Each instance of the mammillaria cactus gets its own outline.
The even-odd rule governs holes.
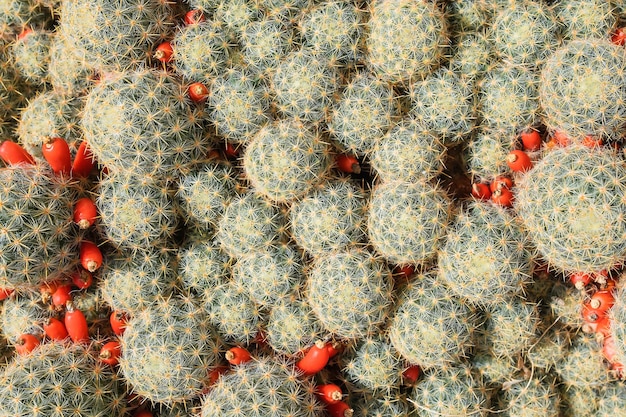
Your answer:
[[[495,177],[509,172],[509,168],[506,162],[506,158],[509,153],[515,146],[516,136],[506,130],[480,130],[468,144],[466,157],[467,169],[473,178],[489,181],[493,180]]]
[[[539,252],[553,267],[572,272],[579,271],[590,273],[612,268],[616,264],[622,262],[626,253],[626,170],[621,159],[608,149],[592,149],[582,146],[568,146],[548,153],[518,181],[515,207]]]
[[[589,335],[580,332],[573,337],[571,344],[566,351],[562,360],[558,362],[554,368],[560,379],[566,387],[589,388],[599,388],[614,379],[603,362],[604,359],[601,350],[601,345]]]
[[[556,3],[555,12],[563,27],[562,31],[564,38],[568,40],[586,38],[603,38],[607,37],[616,24],[616,15],[610,2],[599,0],[567,0]]]
[[[11,50],[16,67],[24,78],[36,84],[44,84],[48,79],[48,67],[50,60],[50,47],[54,36],[51,32],[43,30],[30,30],[26,32],[13,43]]]
[[[169,405],[199,396],[207,381],[209,370],[217,364],[221,349],[221,343],[208,321],[206,314],[192,298],[180,297],[159,297],[151,305],[137,313],[129,320],[121,340],[123,354],[120,360],[120,370],[125,379],[133,388],[134,392],[152,401]]]
[[[505,412],[504,416],[535,417],[555,417],[559,416],[559,408],[560,396],[556,388],[556,382],[554,377],[546,376],[536,376],[529,380],[521,380],[507,386],[507,389],[503,390],[501,409]]]
[[[430,72],[433,67],[437,66],[445,52],[445,48],[448,43],[446,21],[442,12],[436,4],[425,2],[416,2],[408,0],[374,0],[370,5],[369,33],[367,40],[367,63],[381,79],[393,83],[399,83],[414,77],[418,79]]]
[[[3,335],[10,344],[15,344],[21,335],[27,333],[36,335],[39,337],[43,336],[43,327],[47,322],[49,318],[54,316],[54,312],[43,302],[41,292],[32,289],[21,291],[4,301],[1,307],[0,318],[0,325]]]
[[[587,134],[610,140],[620,138],[626,121],[626,107],[624,98],[626,93],[626,53],[623,48],[613,44],[607,39],[582,39],[569,42],[557,50],[550,56],[541,72],[541,83],[539,91],[540,102],[545,112],[545,123],[549,129],[562,131],[573,141],[580,142]]]
[[[513,296],[522,292],[525,284],[531,279],[532,263],[530,242],[519,221],[503,208],[490,203],[476,201],[471,203],[467,209],[457,216],[454,224],[448,231],[445,245],[438,256],[439,275],[454,294],[474,304],[483,305],[496,305]]]
[[[223,283],[230,277],[232,265],[234,261],[227,253],[220,248],[219,242],[214,238],[212,239],[193,241],[189,242],[178,251],[178,272],[181,286],[184,290],[188,290],[196,294],[201,295],[206,289],[215,287]]]
[[[362,249],[350,249],[321,256],[314,261],[308,276],[306,297],[309,304],[325,328],[339,337],[349,339],[360,339],[376,333],[389,313],[392,289],[391,272],[385,263],[379,258]]]
[[[208,393],[202,399],[201,417],[232,417],[244,415],[251,417],[264,417],[269,415],[299,417],[317,417],[322,415],[322,407],[314,395],[314,386],[310,380],[304,380],[297,378],[297,372],[294,366],[271,358],[260,357],[236,367],[230,372],[220,377]]]
[[[480,32],[475,32],[471,31],[460,35],[452,56],[450,62],[451,69],[461,78],[475,83],[482,79],[487,70],[494,65],[494,55],[493,46],[488,36]],[[457,3],[466,3],[467,1],[461,0]]]
[[[383,336],[374,336],[365,339],[356,346],[353,352],[348,355],[343,366],[343,370],[348,379],[360,387],[377,392],[391,392],[395,387],[399,386],[404,368],[404,362],[401,357],[391,345],[387,337]]]
[[[272,307],[265,330],[267,338],[267,342],[276,352],[290,356],[295,355],[303,351],[310,346],[316,341],[321,339],[323,334],[323,327],[307,302],[293,295],[291,297],[278,300]]]
[[[258,21],[254,21],[245,26],[241,35],[241,52],[247,69],[253,73],[258,77],[264,77],[269,78],[283,58],[289,54],[295,45],[295,37],[292,29],[279,20],[270,18],[265,18]]]
[[[16,357],[0,370],[0,414],[7,416],[25,416],[29,415],[58,416],[74,415],[78,417],[97,416],[124,417],[128,409],[126,399],[127,389],[113,370],[97,360],[97,354],[91,349],[80,344],[66,344],[58,342],[49,342],[41,345],[27,355]]]

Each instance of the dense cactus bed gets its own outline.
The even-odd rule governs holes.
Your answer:
[[[626,0],[0,0],[0,417],[215,417],[624,416],[626,403],[626,292],[622,281],[626,260]]]

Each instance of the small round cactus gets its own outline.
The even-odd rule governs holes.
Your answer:
[[[368,233],[370,241],[378,253],[391,262],[398,264],[426,264],[432,260],[443,243],[446,231],[451,215],[450,201],[442,189],[422,180],[412,183],[401,181],[395,181],[379,183],[372,192],[368,214]]]
[[[251,183],[254,191],[275,202],[284,203],[293,201],[306,194],[314,185],[322,180],[330,167],[330,151],[328,145],[317,135],[311,131],[304,125],[295,121],[283,120],[264,127],[254,136],[244,151],[243,160],[243,166],[246,177]]]
[[[12,54],[17,69],[24,78],[37,84],[44,84],[48,79],[48,68],[50,60],[50,50],[53,36],[52,32],[41,30],[31,30],[30,32],[23,35],[23,37],[17,39],[12,45]]]
[[[474,179],[480,179],[489,181],[502,174],[507,174],[510,170],[506,162],[506,158],[510,151],[515,148],[516,136],[508,130],[495,130],[492,129],[479,131],[472,140],[468,142],[466,160],[468,171]]]
[[[13,296],[3,301],[0,313],[0,326],[3,336],[11,344],[16,343],[20,336],[26,333],[33,334],[39,337],[43,337],[43,327],[47,322],[49,318],[54,316],[54,313],[43,301],[41,293],[37,289],[21,290]]]
[[[475,83],[483,78],[488,69],[494,65],[495,58],[494,57],[493,45],[487,35],[480,32],[470,32],[460,35],[452,56],[450,62],[451,69],[462,79]],[[461,0],[457,3],[466,3],[468,0]]]
[[[626,253],[626,186],[624,182],[626,171],[622,160],[608,149],[592,148],[581,146],[569,146],[549,152],[517,182],[515,207],[539,252],[553,267],[569,272],[580,271],[590,273],[612,268],[616,264],[622,262]]]
[[[84,59],[74,54],[73,45],[68,44],[67,40],[60,36],[54,36],[50,48],[50,61],[48,64],[48,77],[54,91],[66,95],[83,95],[92,87],[96,78],[95,71]]]
[[[538,376],[528,380],[522,380],[508,386],[503,392],[503,402],[502,409],[506,410],[507,415],[511,416],[528,417],[557,417],[560,415],[559,410],[560,397],[556,388],[556,382],[553,377],[547,376],[542,377]]]
[[[284,22],[270,18],[264,18],[258,21],[254,21],[245,26],[241,35],[241,51],[245,64],[246,68],[258,77],[269,77],[275,70],[283,59],[292,51],[295,46],[295,36],[293,30],[288,27]]]
[[[545,123],[549,129],[562,131],[573,141],[579,142],[587,135],[592,135],[609,140],[620,138],[626,121],[626,53],[623,48],[613,44],[607,39],[581,39],[569,42],[552,54],[541,72],[541,84],[539,90],[539,97],[545,113]]]
[[[279,300],[273,305],[269,314],[265,332],[268,344],[277,352],[288,356],[292,356],[302,352],[316,341],[321,340],[324,332],[323,327],[307,302],[292,295],[288,298],[284,298]]]
[[[562,31],[564,38],[570,40],[586,38],[607,38],[617,22],[611,2],[599,0],[566,0],[556,3],[555,12],[563,27]]]
[[[292,236],[296,243],[310,254],[315,256],[319,256],[348,247],[349,245],[364,241],[366,236],[365,230],[365,216],[367,201],[365,191],[360,187],[348,181],[340,180],[332,180],[321,184],[302,198],[291,205],[290,213],[290,224]]]
[[[404,365],[404,361],[391,345],[387,337],[380,337],[374,337],[366,338],[356,346],[354,351],[347,356],[346,361],[343,366],[343,372],[349,380],[358,386],[368,390],[382,392],[390,392],[396,387],[400,385]]]
[[[178,252],[178,272],[181,285],[183,289],[194,293],[200,295],[206,290],[213,288],[225,282],[230,278],[232,265],[234,261],[229,255],[222,250],[216,239],[206,239],[208,240],[192,241],[183,247]]]
[[[608,383],[613,379],[610,374],[608,367],[605,365],[600,344],[592,337],[580,332],[573,337],[572,343],[566,351],[563,360],[556,364],[555,370],[563,384],[569,387],[574,386],[580,388],[598,388]]]
[[[445,48],[448,43],[446,21],[442,12],[435,3],[423,2],[416,2],[409,0],[376,0],[371,3],[370,8],[371,16],[368,23],[369,31],[367,42],[367,62],[380,79],[393,83],[400,83],[413,78],[417,79],[429,73],[439,62],[445,52]]]
[[[317,258],[312,265],[308,276],[306,297],[308,302],[324,327],[339,337],[347,339],[360,339],[376,333],[388,315],[391,302],[392,283],[391,272],[385,263],[379,258],[362,249],[348,249]]]

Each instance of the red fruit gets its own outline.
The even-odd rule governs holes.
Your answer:
[[[58,286],[52,295],[52,302],[55,306],[59,307],[61,306],[65,306],[67,302],[72,300],[71,292],[72,288],[71,284],[64,284]]]
[[[66,305],[67,310],[65,314],[64,321],[65,326],[71,339],[75,343],[89,343],[89,336],[87,320],[82,312],[74,307],[72,303],[68,302]]]
[[[17,353],[20,355],[25,355],[29,353],[33,350],[38,346],[40,342],[39,338],[32,334],[27,334],[20,335],[15,345],[16,354]]]
[[[90,150],[86,141],[83,141],[79,146],[72,165],[71,172],[72,177],[87,177],[93,169],[94,165],[94,158],[92,153]]]
[[[421,375],[421,368],[417,365],[411,365],[403,371],[402,375],[404,383],[410,385],[411,385],[415,384],[420,377]]]
[[[30,27],[26,26],[25,25],[22,29],[22,30],[18,36],[17,35],[17,40],[21,40],[25,38],[32,33],[33,33],[33,31]]]
[[[601,313],[606,313],[614,304],[615,298],[611,290],[602,290],[594,293],[588,303],[591,308]]]
[[[603,356],[605,357],[607,361],[611,363],[616,362],[616,356],[615,341],[613,336],[609,336],[604,338],[602,350]]]
[[[582,290],[592,281],[592,276],[583,272],[575,272],[569,275],[570,282],[577,288],[577,289]]]
[[[337,167],[341,172],[358,174],[361,172],[361,168],[360,164],[358,160],[355,156],[351,155],[344,154],[340,154],[335,157],[335,160]]]
[[[489,185],[490,189],[492,193],[503,188],[511,189],[512,188],[514,184],[512,179],[506,176],[498,176],[494,178],[494,179]]]
[[[193,82],[195,83],[190,84],[188,89],[188,93],[191,100],[196,103],[203,103],[207,99],[209,95],[209,91],[207,87],[202,83],[198,82]]]
[[[211,370],[208,375],[208,386],[212,385],[218,380],[220,376],[226,373],[230,370],[230,368],[226,366],[217,366]]]
[[[117,336],[121,336],[124,332],[127,325],[128,320],[128,316],[126,313],[118,311],[113,311],[110,316],[110,324],[113,331]]]
[[[52,169],[56,174],[69,175],[72,168],[72,163],[70,149],[68,144],[63,138],[55,137],[49,137],[44,142],[42,146],[42,154]]]
[[[617,28],[615,31],[611,36],[611,42],[619,46],[623,46],[626,42],[626,28],[622,27],[621,28]]]
[[[197,24],[206,20],[203,13],[202,10],[198,9],[194,9],[187,12],[184,17],[184,22],[188,25]]]
[[[66,339],[68,337],[68,333],[63,322],[53,317],[49,318],[47,324],[44,324],[43,327],[45,333],[48,338],[52,340],[57,340],[57,341]]]
[[[343,345],[337,342],[331,342],[326,344],[326,348],[328,352],[329,358],[329,359],[332,358],[343,351],[344,347]]]
[[[507,188],[504,188],[494,191],[491,197],[491,199],[493,202],[504,207],[512,207],[514,198],[513,193]]]
[[[120,353],[121,355],[121,346],[118,340],[110,341],[103,345],[100,351],[99,356],[99,360],[111,366],[114,366],[118,364]]]
[[[82,241],[80,245],[80,258],[81,264],[84,268],[90,272],[96,271],[102,264],[103,259],[102,254],[100,250],[96,244],[90,241]]]
[[[334,404],[338,402],[343,398],[343,394],[341,389],[338,385],[334,384],[323,384],[316,387],[316,395],[320,400],[326,404]]]
[[[595,148],[603,146],[603,142],[602,139],[595,137],[591,135],[586,135],[583,139],[582,144],[587,147],[591,148]]]
[[[239,146],[235,146],[230,142],[226,142],[224,152],[227,158],[235,159],[239,157],[240,152],[239,150]]]
[[[569,137],[563,132],[559,130],[555,130],[552,135],[552,138],[558,146],[563,147],[567,146],[569,145],[571,141]]]
[[[506,160],[508,167],[514,172],[525,172],[529,170],[533,167],[533,163],[527,153],[521,150],[513,150],[507,155]]]
[[[478,199],[483,200],[488,200],[491,198],[492,192],[489,185],[485,183],[473,183],[472,186],[472,196]]]
[[[72,282],[77,288],[81,289],[86,289],[90,287],[93,283],[93,277],[92,273],[84,269],[80,269],[73,273],[71,279],[72,277]]]
[[[238,365],[251,361],[251,356],[249,351],[242,347],[236,346],[231,348],[226,352],[225,357],[228,362],[233,365]]]
[[[23,147],[16,143],[9,140],[5,140],[0,146],[0,158],[8,165],[14,165],[22,163],[27,164],[34,164],[35,162],[33,158]]]
[[[6,288],[0,288],[0,301],[5,299],[9,297],[14,291],[14,289]]]
[[[97,216],[97,208],[95,204],[91,199],[87,197],[83,197],[78,200],[75,204],[74,208],[73,219],[78,225],[80,229],[86,229],[94,224]]]
[[[523,148],[527,151],[531,152],[538,151],[541,147],[542,140],[541,137],[537,131],[527,131],[522,133],[521,132],[521,137]]]
[[[302,371],[304,375],[308,376],[316,374],[326,366],[330,358],[328,350],[325,342],[318,340],[307,352],[301,360],[296,363],[296,367]]]
[[[343,401],[339,401],[332,404],[326,404],[326,409],[331,417],[351,417],[354,415],[354,411],[348,404]]]
[[[605,316],[598,319],[595,324],[595,332],[602,335],[605,339],[611,335],[610,326],[611,322],[609,316]]]
[[[50,298],[55,292],[57,290],[58,286],[62,285],[62,283],[58,281],[54,280],[56,281],[45,282],[40,284],[39,289],[42,297],[42,301],[44,302],[48,302]]]
[[[172,44],[166,41],[158,45],[153,55],[154,58],[164,63],[170,62],[172,58],[173,53]]]

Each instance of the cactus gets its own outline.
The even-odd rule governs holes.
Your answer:
[[[367,200],[365,191],[360,187],[347,180],[331,180],[320,184],[309,193],[291,205],[290,218],[291,235],[297,244],[313,256],[322,256],[327,253],[341,250],[352,244],[356,244],[365,240],[365,216]]]
[[[224,164],[209,163],[195,167],[191,172],[179,178],[177,195],[180,201],[188,227],[194,226],[200,230],[207,231],[215,228],[227,205],[237,194],[237,174],[232,167]]]
[[[549,129],[562,131],[573,141],[580,142],[587,135],[593,135],[608,140],[620,139],[626,120],[626,109],[623,103],[623,98],[626,93],[626,52],[620,47],[611,43],[608,39],[581,39],[568,42],[552,54],[545,64],[541,74],[541,85],[539,89],[539,98],[545,113],[544,122]]]
[[[365,154],[369,153],[382,138],[386,131],[391,127],[393,118],[396,114],[394,94],[390,86],[366,72],[361,72],[355,76],[342,92],[341,98],[334,107],[331,120],[329,124],[329,129],[332,136],[344,148],[352,153]]]
[[[626,253],[626,186],[624,182],[626,170],[621,159],[608,149],[592,149],[582,146],[570,146],[549,152],[517,182],[515,207],[539,252],[552,267],[571,272],[578,271],[590,273],[612,268],[616,264],[622,262]]]
[[[272,75],[271,80],[273,99],[279,113],[288,118],[295,118],[302,121],[319,122],[327,119],[333,96],[338,86],[338,72],[327,60],[317,56],[309,49],[301,49],[289,54],[278,66]]]
[[[254,136],[244,151],[243,160],[243,166],[246,177],[252,185],[254,191],[275,202],[282,203],[291,202],[304,195],[317,183],[322,181],[330,167],[330,151],[328,145],[322,141],[321,137],[312,132],[304,125],[298,122],[289,120],[283,120],[264,127]]]
[[[604,363],[600,344],[590,336],[580,332],[572,338],[572,343],[568,348],[562,361],[557,363],[555,369],[562,383],[569,387],[574,386],[580,388],[598,388],[608,383],[612,378],[607,367]]]
[[[202,308],[207,313],[210,323],[215,327],[222,338],[227,342],[246,344],[250,343],[257,334],[266,317],[257,304],[251,298],[246,288],[232,281],[229,281],[216,287],[206,288],[202,297]]]
[[[280,299],[287,297],[304,282],[303,268],[304,264],[302,255],[293,245],[285,244],[279,244],[263,250],[252,251],[238,259],[233,268],[233,279],[239,286],[246,288],[252,299],[258,304],[265,307],[271,307]]]
[[[19,292],[2,302],[0,317],[0,325],[3,335],[10,344],[15,344],[22,334],[28,333],[43,337],[43,327],[47,322],[49,318],[55,315],[54,311],[47,305],[43,302],[41,293],[35,289],[30,289]]]
[[[513,380],[518,372],[518,365],[515,360],[508,356],[500,357],[480,346],[471,360],[472,367],[483,379],[487,383],[493,386],[499,386],[512,380]]]
[[[82,140],[82,133],[79,127],[80,119],[80,112],[83,106],[83,101],[75,97],[58,93],[53,90],[40,93],[30,101],[27,107],[22,110],[16,132],[21,144],[31,155],[37,159],[43,160],[42,148],[43,143],[51,137],[58,137],[66,139],[73,154]]]
[[[574,287],[560,282],[556,282],[550,293],[549,304],[550,312],[552,320],[557,320],[568,327],[574,330],[581,329],[584,324],[582,316],[582,299],[581,292]]]
[[[459,362],[471,345],[473,332],[476,325],[474,314],[468,305],[463,303],[450,294],[446,288],[437,284],[437,277],[432,273],[417,276],[403,291],[397,304],[397,308],[389,329],[389,337],[393,346],[409,363],[417,364],[424,369],[444,366]]]
[[[0,4],[0,26],[3,34],[7,34],[19,28],[23,28],[27,24],[33,26],[44,26],[52,21],[51,8],[48,0],[3,0]],[[45,10],[48,6],[49,10]]]
[[[232,257],[240,257],[251,251],[269,247],[280,238],[283,233],[285,219],[277,207],[253,193],[248,193],[234,198],[226,208],[223,215],[218,224],[217,238],[222,248]]]
[[[199,396],[203,389],[209,370],[217,364],[222,347],[214,331],[208,323],[207,316],[193,299],[182,297],[163,298],[159,296],[152,305],[133,316],[128,322],[123,335],[120,339],[123,354],[120,358],[119,364],[121,373],[134,392],[151,401],[170,405]]]
[[[452,56],[450,60],[450,68],[462,79],[475,83],[482,79],[484,75],[494,64],[495,59],[494,56],[493,45],[487,35],[481,32],[469,32],[460,35]],[[462,0],[457,3],[465,3],[468,1]]]
[[[54,175],[49,169],[36,165],[19,164],[0,169],[0,224],[5,225],[2,229],[0,242],[0,282],[12,288],[26,286],[34,287],[45,281],[52,281],[73,270],[78,264],[78,247],[79,233],[73,222],[73,206],[76,199],[76,192],[66,177]]]
[[[354,415],[362,417],[408,417],[413,415],[408,403],[402,394],[396,391],[394,391],[389,394],[377,395],[368,395],[366,392],[354,405]]]
[[[202,398],[201,417],[233,417],[237,416],[258,417],[264,417],[269,415],[299,417],[314,417],[322,415],[322,406],[316,399],[314,395],[315,387],[311,381],[297,378],[297,373],[293,365],[265,357],[261,357],[236,367],[232,371],[220,377],[209,392]]]
[[[370,5],[369,34],[367,40],[367,63],[380,79],[394,84],[403,82],[413,78],[418,79],[428,74],[439,62],[445,53],[448,42],[446,21],[442,12],[435,4],[426,2],[416,2],[408,0],[375,0]]]
[[[213,15],[213,19],[223,24],[225,32],[232,40],[236,41],[247,25],[254,21],[258,20],[261,15],[261,10],[255,2],[248,0],[221,0],[217,5]]]
[[[615,303],[609,311],[610,324],[611,334],[613,337],[616,355],[616,360],[622,364],[626,363],[626,290],[620,289],[615,292]]]
[[[491,22],[494,13],[498,11],[498,8],[492,8],[496,2],[491,1],[486,3],[484,0],[452,0],[448,6],[449,18],[452,24],[452,28],[457,31],[468,32],[477,32],[481,29],[488,26]]]
[[[519,221],[508,213],[504,208],[491,204],[474,200],[465,211],[457,216],[454,224],[447,233],[445,245],[438,256],[439,276],[455,295],[474,304],[495,306],[523,291],[524,285],[530,281],[532,270],[532,256],[529,240]]]
[[[373,190],[368,213],[368,233],[371,243],[379,254],[392,263],[401,264],[425,264],[432,261],[443,242],[451,215],[450,201],[442,189],[421,180],[413,183],[401,181],[395,181],[379,183]]]
[[[12,44],[11,51],[16,67],[21,75],[26,79],[36,84],[43,84],[48,81],[48,68],[50,60],[50,49],[53,36],[52,32],[41,30],[35,30],[18,39]]]
[[[480,179],[490,181],[497,176],[509,173],[510,170],[506,162],[506,158],[510,151],[515,148],[517,136],[509,132],[501,130],[481,130],[476,135],[469,143],[466,150],[466,162],[468,171],[475,180]]]
[[[343,65],[356,61],[363,58],[362,50],[363,36],[363,12],[346,0],[338,0],[316,6],[302,17],[299,25],[304,42],[304,47],[309,48],[317,54],[321,54],[328,61]]]
[[[178,175],[191,165],[204,158],[210,139],[205,133],[200,121],[203,116],[199,108],[190,106],[185,97],[184,88],[177,79],[165,72],[147,69],[111,75],[103,80],[91,91],[86,100],[81,123],[85,137],[99,163],[105,166],[111,171],[127,171],[134,175],[143,174],[156,174],[167,177]]]
[[[375,146],[370,155],[370,163],[377,177],[384,182],[405,180],[411,182],[434,179],[443,171],[446,149],[437,136],[430,132],[422,125],[410,119],[406,119],[396,125],[390,130],[385,135]]]
[[[16,357],[0,370],[0,414],[7,416],[21,416],[32,415],[49,416],[60,415],[124,417],[128,410],[126,399],[127,389],[113,370],[97,360],[97,354],[92,349],[79,344],[64,344],[57,342],[50,342],[41,345],[28,355]]]
[[[50,48],[50,61],[48,64],[48,75],[49,81],[54,91],[64,95],[84,95],[91,87],[96,77],[95,72],[87,63],[73,53],[73,48],[71,44],[67,44],[66,40],[59,36],[54,36]]]
[[[295,37],[293,30],[282,22],[278,20],[270,18],[265,18],[258,21],[254,21],[245,26],[241,35],[241,51],[246,68],[258,77],[270,78],[270,77],[283,59],[292,51],[296,44]]]
[[[526,357],[532,368],[547,371],[554,368],[555,365],[563,360],[570,343],[570,337],[569,332],[565,326],[561,325],[557,325],[546,330],[536,342],[526,351]]]
[[[567,386],[561,384],[560,394],[563,400],[564,406],[564,415],[581,416],[597,416],[599,396],[598,388],[589,387]]]
[[[448,366],[428,374],[413,390],[409,400],[414,406],[419,415],[434,417],[443,415],[450,416],[487,416],[486,410],[488,399],[481,382],[472,375],[470,368],[464,366],[452,367]]]
[[[99,193],[96,202],[100,219],[99,225],[107,239],[117,246],[133,250],[140,250],[145,247],[149,247],[169,242],[177,228],[177,211],[170,188],[166,185],[156,181],[151,177],[140,177],[132,173],[111,174],[101,180],[99,184]]]
[[[196,24],[184,26],[177,32],[172,42],[173,58],[177,73],[188,79],[208,84],[227,67],[231,52],[229,42],[222,23],[214,20],[207,20]]]
[[[231,275],[231,270],[234,260],[220,248],[219,243],[214,239],[193,241],[181,248],[178,252],[178,272],[181,286],[183,290],[188,290],[200,296],[206,290],[217,286],[225,282]]]
[[[617,23],[617,20],[610,2],[598,0],[567,0],[556,3],[555,12],[562,26],[563,37],[568,40],[588,38],[606,38]]]
[[[298,19],[303,11],[309,10],[314,2],[314,0],[260,0],[258,1],[266,16],[273,18],[282,20],[293,25]]]
[[[173,293],[174,289],[177,284],[175,256],[166,249],[152,248],[140,249],[133,253],[119,252],[108,254],[102,268],[99,285],[104,299],[113,310],[128,312],[131,316],[146,308],[160,296],[167,296]]]
[[[481,83],[481,88],[479,94],[479,116],[482,120],[482,127],[488,131],[495,130],[497,134],[503,135],[514,136],[537,125],[539,121],[539,106],[538,89],[539,79],[535,72],[527,70],[522,67],[499,63],[489,69]]]
[[[383,322],[388,316],[393,286],[391,272],[385,263],[379,258],[362,249],[345,249],[347,250],[331,253],[315,259],[308,276],[306,297],[309,304],[324,327],[329,331],[341,338],[350,339],[360,339],[376,333]]]
[[[552,376],[536,376],[531,379],[518,381],[507,386],[502,395],[504,402],[502,408],[507,416],[526,417],[557,417],[560,415],[559,410],[560,397],[556,388],[556,382]]]
[[[501,58],[516,65],[523,65],[532,68],[539,68],[548,56],[559,46],[559,24],[555,15],[550,7],[537,2],[530,2],[525,1],[512,3],[509,7],[500,9],[494,17],[491,28],[491,35],[494,41],[495,48]]]
[[[373,336],[362,340],[347,357],[342,369],[347,378],[359,387],[364,389],[382,393],[387,392],[392,392],[394,388],[399,386],[401,381],[404,364],[402,358],[391,345],[387,337],[381,336]]]
[[[409,115],[414,118],[427,129],[442,138],[445,143],[458,143],[470,134],[474,127],[475,121],[473,92],[470,84],[450,70],[443,68],[427,76],[424,80],[415,82],[410,85],[410,97],[412,105]]]
[[[626,407],[626,398],[625,394],[626,390],[626,386],[624,382],[620,381],[616,381],[601,386],[599,390],[598,401],[598,407],[595,415],[599,417],[605,417],[622,416]]]
[[[59,10],[60,22],[57,32],[68,45],[74,45],[73,53],[93,68],[104,71],[122,71],[137,68],[144,63],[148,55],[148,51],[153,45],[157,45],[170,34],[170,27],[173,23],[169,17],[171,10],[169,3],[159,1],[147,3],[125,0],[113,2],[106,0],[62,0]]]
[[[207,105],[211,108],[210,116],[216,127],[217,133],[234,142],[247,143],[269,120],[269,102],[267,89],[262,83],[254,81],[253,77],[245,71],[229,70],[214,79]]]
[[[286,299],[279,299],[272,307],[268,316],[268,320],[265,331],[267,342],[277,353],[292,356],[302,352],[316,341],[322,339],[323,331],[323,327],[307,302],[293,295]]]

